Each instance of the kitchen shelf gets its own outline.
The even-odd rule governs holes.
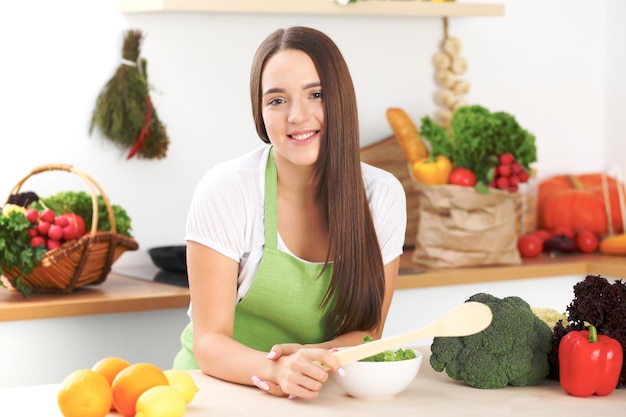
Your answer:
[[[333,0],[118,0],[121,13],[166,12],[210,12],[233,13],[313,14],[330,15],[364,15],[379,16],[448,17],[475,16],[504,16],[504,5],[496,3],[433,2],[414,0],[396,1],[382,0],[363,0],[344,6],[340,5]]]
[[[396,289],[408,289],[470,284],[488,282],[496,282],[575,275],[579,275],[583,278],[587,275],[600,275],[606,278],[626,279],[626,256],[609,256],[597,254],[578,254],[552,256],[545,254],[535,258],[522,258],[522,263],[518,265],[509,265],[429,269],[411,262],[412,250],[405,250],[400,260],[400,272],[397,282]]]
[[[0,322],[63,317],[82,316],[102,314],[125,313],[188,307],[190,298],[188,289],[180,287],[147,281],[111,273],[102,284],[77,288],[71,294],[47,294],[33,293],[25,300],[19,292],[0,287]]]
[[[29,298],[25,299],[16,291],[0,288],[0,322],[46,318],[147,311],[175,308],[187,308],[189,303],[189,289],[185,288],[148,281],[120,274],[112,273],[102,285],[82,287],[67,295],[32,294]],[[524,259],[521,265],[462,268],[438,269],[429,270],[413,263],[411,259],[412,250],[406,250],[400,259],[400,274],[397,280],[396,290],[400,290],[459,285],[492,282],[505,282],[528,279],[578,275],[582,278],[589,274],[621,279],[626,278],[626,256],[605,256],[597,254],[585,255],[581,254],[552,257],[546,255],[536,258]]]

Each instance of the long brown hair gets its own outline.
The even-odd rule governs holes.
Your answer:
[[[385,286],[384,271],[381,253],[369,206],[361,173],[359,131],[356,97],[352,80],[347,64],[336,44],[324,33],[308,27],[292,27],[274,31],[259,47],[253,60],[250,79],[251,104],[257,132],[264,142],[270,143],[262,115],[262,104],[261,77],[266,61],[280,50],[293,49],[302,51],[310,56],[316,68],[322,87],[325,126],[323,130],[324,138],[316,166],[317,194],[324,207],[330,242],[326,263],[333,260],[333,272],[331,282],[323,304],[336,300],[329,322],[327,336],[332,337],[354,330],[368,330],[380,325]]]

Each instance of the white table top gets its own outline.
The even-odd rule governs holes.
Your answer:
[[[545,381],[540,385],[532,387],[510,387],[494,390],[483,390],[470,387],[465,384],[451,380],[445,373],[436,373],[428,363],[429,347],[420,347],[425,355],[420,371],[410,386],[396,397],[382,400],[361,400],[346,396],[331,380],[326,384],[319,398],[315,400],[289,399],[271,396],[254,387],[242,386],[218,380],[196,371],[190,372],[199,388],[198,394],[188,406],[185,417],[208,416],[230,417],[329,416],[363,417],[367,416],[384,417],[407,416],[530,416],[626,416],[626,389],[619,389],[605,397],[595,396],[580,398],[567,395],[556,381]],[[0,389],[0,415],[14,417],[29,416],[62,417],[55,400],[59,384]],[[117,412],[109,416],[120,416]]]

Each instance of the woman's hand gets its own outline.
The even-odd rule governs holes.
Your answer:
[[[339,362],[329,350],[318,348],[309,348],[296,344],[274,345],[267,357],[276,363],[275,376],[272,381],[263,381],[256,377],[252,377],[254,384],[261,389],[273,395],[282,396],[287,395],[291,398],[299,397],[309,399],[317,398],[324,382],[328,379],[328,371],[336,372],[340,375],[344,374]],[[326,365],[330,370],[325,369],[322,364]]]

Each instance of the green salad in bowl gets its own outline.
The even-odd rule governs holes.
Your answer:
[[[418,350],[407,348],[400,348],[393,350],[388,350],[358,361],[346,363],[343,367],[345,373],[343,377],[334,373],[330,374],[332,381],[336,384],[349,396],[361,399],[380,399],[392,397],[405,390],[415,378],[418,373],[422,360],[423,354]],[[363,343],[372,342],[372,337],[366,336]]]
[[[360,360],[360,362],[385,362],[398,361],[412,359],[416,358],[416,352],[412,349],[407,349],[399,348],[395,350],[387,350],[377,354]],[[374,340],[370,336],[365,336],[362,343],[368,343]]]

